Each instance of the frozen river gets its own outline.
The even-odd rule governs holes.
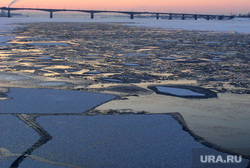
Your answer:
[[[249,91],[247,75],[249,46],[250,20],[211,21],[203,20],[172,20],[136,19],[132,21],[128,19],[96,19],[92,20],[68,19],[1,18],[0,29],[0,140],[0,167],[50,167],[54,168],[69,167],[190,167],[199,167],[199,154],[222,155],[225,159],[228,154],[240,154],[249,159],[249,116]],[[242,164],[232,164],[231,167],[247,167],[248,159],[243,159]],[[149,89],[151,85],[156,87],[155,91],[161,95]],[[230,164],[222,164],[218,166],[228,167]],[[32,23],[25,26],[23,23]],[[10,23],[20,23],[15,25]]]

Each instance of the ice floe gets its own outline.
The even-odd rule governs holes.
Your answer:
[[[0,101],[0,113],[46,113],[81,113],[102,103],[110,100],[116,97],[115,96],[106,94],[93,93],[76,91],[61,90],[45,89],[32,89],[14,88],[10,88],[10,92],[6,95],[12,99],[10,100]]]

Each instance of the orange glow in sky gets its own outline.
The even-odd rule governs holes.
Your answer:
[[[14,4],[10,7],[15,7],[48,8],[54,8],[77,9],[85,9],[108,10],[118,10],[141,11],[167,12],[200,13],[217,14],[229,14],[230,10],[235,14],[246,14],[250,12],[250,0],[154,0],[156,1],[150,0],[20,0]],[[8,6],[12,0],[0,0],[0,7]]]

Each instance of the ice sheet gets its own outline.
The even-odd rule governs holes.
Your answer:
[[[224,20],[220,21],[216,20],[209,20],[209,21],[204,19],[196,20],[180,20],[176,19],[170,20],[162,19],[158,20],[150,18],[143,19],[139,18],[136,18],[132,20],[128,18],[99,18],[93,19],[71,18],[52,18],[54,19],[46,18],[31,18],[33,17],[25,18],[18,18],[12,17],[14,18],[1,18],[0,28],[0,32],[2,31],[6,31],[14,28],[16,26],[14,25],[9,25],[7,24],[16,23],[25,23],[48,22],[104,22],[113,23],[111,22],[117,23],[117,22],[129,24],[139,26],[143,26],[156,27],[170,29],[198,30],[219,31],[224,32],[228,31],[230,32],[235,31],[239,33],[250,33],[250,19],[242,19]]]
[[[250,33],[250,19],[238,19],[218,21],[218,20],[180,20],[176,19],[174,20],[170,20],[162,19],[158,20],[150,18],[142,19],[136,18],[132,20],[125,18],[106,18],[92,19],[72,18],[52,18],[54,19],[46,18],[34,18],[30,17],[26,18],[18,18],[12,17],[14,18],[1,18],[0,27],[0,35],[5,34],[18,27],[12,23],[26,23],[49,22],[87,22],[106,23],[104,22],[111,23],[123,23],[128,25],[149,27],[153,27],[169,29],[197,30],[214,31],[227,32]],[[10,41],[9,40],[14,37],[1,37],[5,39],[0,39],[0,46],[2,42]]]
[[[86,167],[172,167],[191,167],[192,161],[192,149],[199,148],[209,149],[197,142],[186,132],[182,130],[182,128],[175,119],[170,116],[164,115],[135,115],[115,115],[113,116],[94,116],[90,117],[86,116],[54,116],[41,117],[37,119],[38,123],[42,126],[53,136],[52,140],[34,152],[33,154],[44,158],[54,160],[65,163]]]
[[[14,36],[6,36],[0,35],[0,46],[3,42],[4,43],[16,37]]]
[[[10,100],[0,101],[0,113],[42,113],[40,114],[47,113],[63,113],[61,114],[68,113],[81,113],[105,102],[113,99],[116,96],[105,94],[91,93],[87,92],[73,91],[60,90],[46,89],[31,89],[15,88],[11,88],[9,93],[6,94],[13,99]]]

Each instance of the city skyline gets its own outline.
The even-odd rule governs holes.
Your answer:
[[[232,11],[233,14],[244,14],[249,13],[250,5],[250,1],[246,0],[222,0],[218,1],[214,0],[209,0],[211,1],[206,0],[202,1],[198,0],[174,0],[170,1],[166,0],[159,0],[156,2],[149,0],[126,0],[122,1],[112,0],[99,0],[85,1],[73,0],[69,1],[63,0],[55,0],[51,1],[45,0],[37,0],[33,1],[29,0],[19,0],[11,5],[11,7],[20,7],[30,8],[28,7],[34,8],[38,7],[39,8],[49,8],[72,9],[80,9],[103,10],[120,10],[139,11],[143,11],[166,12],[172,12],[193,13],[197,13],[220,14],[228,14]],[[9,0],[1,0],[0,5],[2,7],[7,7],[13,1]]]

